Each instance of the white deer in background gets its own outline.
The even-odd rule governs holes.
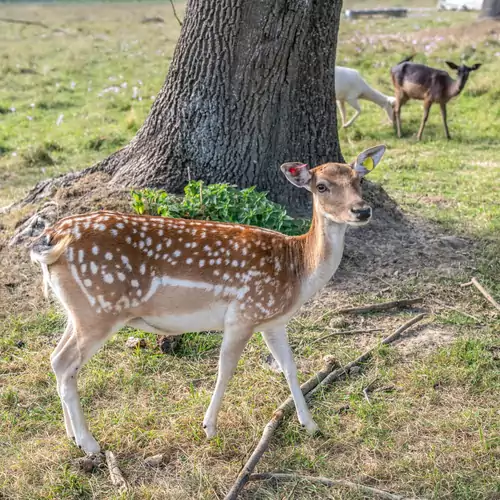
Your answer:
[[[359,116],[362,110],[357,99],[364,99],[373,102],[385,110],[390,121],[393,122],[394,113],[395,97],[387,96],[369,86],[361,76],[358,71],[347,67],[335,66],[335,91],[337,103],[340,111],[343,127],[347,129]],[[346,111],[345,104],[346,102],[357,111],[350,120],[346,122]]]
[[[280,169],[291,183],[312,193],[313,201],[312,224],[307,234],[295,237],[255,227],[225,223],[126,214],[105,211],[66,217],[44,232],[32,247],[31,258],[42,266],[44,285],[50,286],[68,314],[68,326],[51,357],[63,410],[67,433],[87,453],[97,453],[101,448],[87,427],[77,389],[77,375],[83,366],[116,331],[127,325],[157,334],[177,335],[189,331],[224,330],[217,383],[202,425],[208,437],[215,436],[218,413],[223,395],[245,346],[254,332],[262,331],[265,342],[283,370],[295,403],[299,421],[310,433],[317,430],[298,383],[296,367],[285,329],[287,323],[302,305],[330,280],[341,260],[344,246],[344,234],[348,225],[359,226],[369,223],[372,212],[361,196],[360,179],[379,163],[385,151],[385,146],[378,146],[362,152],[352,164],[327,163],[312,169],[301,163],[285,163]]]

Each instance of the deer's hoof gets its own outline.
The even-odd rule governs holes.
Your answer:
[[[305,428],[308,434],[313,435],[319,432],[319,426],[312,420],[310,421],[302,424],[302,427]]]
[[[87,455],[95,455],[99,454],[101,449],[99,444],[90,433],[88,435],[84,436],[81,440],[77,440],[77,444],[79,448],[83,450]]]
[[[217,429],[215,424],[212,424],[204,422],[203,424],[203,428],[206,435],[207,439],[211,439],[215,437],[217,433]]]

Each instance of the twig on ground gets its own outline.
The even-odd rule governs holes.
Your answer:
[[[433,299],[436,303],[442,307],[452,310],[472,319],[478,322],[479,323],[484,323],[484,321],[479,318],[475,316],[465,312],[453,306],[451,306],[437,299]]]
[[[178,16],[176,11],[175,6],[173,2],[173,0],[170,0],[171,8],[172,6],[173,13],[180,26],[182,26],[183,23],[182,22]]]
[[[471,281],[464,283],[460,284],[460,287],[467,287],[472,285],[473,283]]]
[[[337,314],[351,314],[368,312],[377,311],[383,311],[394,308],[399,307],[403,307],[415,304],[423,301],[423,296],[418,298],[398,300],[389,302],[373,304],[362,306],[357,307],[340,309],[334,312]]]
[[[307,393],[305,397],[308,402],[320,388],[333,382],[349,373],[350,369],[366,361],[373,353],[377,347],[373,347],[340,369],[333,371],[311,390]],[[381,341],[381,345],[386,345],[398,340],[402,333],[415,324],[423,319],[427,314],[422,313],[408,321],[400,327],[392,334]]]
[[[275,411],[271,419],[265,427],[260,440],[247,461],[240,471],[239,475],[224,500],[235,500],[243,487],[244,487],[258,462],[269,446],[271,438],[279,425],[286,415],[294,406],[291,395],[287,400],[280,405]],[[306,401],[309,401],[316,392],[322,387],[346,375],[352,367],[366,361],[373,353],[377,346],[371,348],[356,359],[345,366],[334,371],[335,364],[331,360],[324,369],[317,373],[301,386],[302,393],[305,395]],[[381,344],[388,344],[398,339],[402,333],[416,323],[424,318],[426,314],[420,314],[404,324],[400,327],[392,334],[381,341]]]
[[[308,481],[322,484],[329,487],[342,487],[357,490],[378,498],[392,500],[410,500],[410,498],[395,494],[386,491],[341,479],[331,479],[323,477],[305,476],[283,473],[261,473],[257,474],[252,474],[249,479],[250,481],[263,480],[290,481]]]
[[[106,460],[111,480],[114,485],[119,487],[119,491],[126,491],[129,489],[128,484],[123,475],[119,467],[115,456],[112,451],[106,449],[105,454]]]
[[[500,311],[500,305],[491,295],[478,281],[474,276],[471,281],[471,282],[483,295],[496,309]]]
[[[383,329],[379,328],[374,328],[372,329],[348,330],[335,331],[321,337],[310,342],[309,345],[319,342],[323,340],[332,336],[338,335],[351,334],[356,334],[367,333],[383,331]]]
[[[370,382],[362,391],[365,398],[367,402],[371,405],[371,402],[369,397],[368,394],[372,389],[373,386],[378,379],[379,378],[376,378]]]
[[[49,26],[43,23],[38,21],[20,20],[21,19],[6,18],[0,17],[0,21],[2,22],[20,24],[27,25],[31,25],[38,26],[49,29]]]

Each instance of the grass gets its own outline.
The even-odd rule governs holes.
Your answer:
[[[355,304],[424,294],[431,315],[423,329],[404,346],[382,346],[358,376],[352,376],[317,396],[312,411],[324,434],[311,439],[302,432],[295,416],[282,426],[259,466],[259,471],[280,471],[347,479],[410,495],[457,500],[494,499],[500,495],[500,460],[498,335],[500,323],[479,293],[456,286],[462,276],[447,278],[437,275],[402,282],[387,293],[366,291],[353,296],[339,290],[335,300]],[[0,38],[0,206],[16,200],[38,180],[91,165],[128,141],[141,124],[164,78],[180,30],[167,5],[5,5],[0,8],[2,17],[40,20],[61,31],[3,23]],[[500,113],[496,83],[500,65],[500,38],[485,28],[470,27],[463,33],[459,27],[472,21],[477,14],[424,12],[415,18],[342,21],[337,63],[360,69],[367,82],[390,95],[389,67],[415,48],[418,60],[443,68],[445,58],[484,63],[472,76],[463,94],[448,106],[451,141],[445,141],[438,110],[432,109],[422,143],[414,140],[421,116],[421,105],[410,101],[403,110],[404,139],[397,139],[381,108],[362,101],[363,112],[353,127],[339,132],[346,159],[379,142],[389,145],[384,162],[371,174],[406,211],[437,223],[446,231],[474,238],[481,249],[474,264],[478,277],[499,298],[500,151],[495,124]],[[222,498],[277,405],[289,395],[282,377],[266,368],[267,349],[259,334],[251,340],[226,395],[219,419],[219,438],[206,441],[200,426],[214,383],[221,335],[186,334],[174,356],[161,355],[153,335],[127,330],[115,336],[86,367],[80,378],[80,394],[91,428],[103,446],[114,450],[134,489],[127,499]],[[0,311],[5,319],[0,325],[0,494],[9,499],[120,499],[105,470],[85,475],[73,462],[81,454],[65,437],[61,409],[48,359],[65,322],[55,304],[33,312]],[[407,313],[375,314],[338,318],[325,301],[290,322],[290,341],[298,361],[302,381],[321,368],[323,355],[332,353],[345,364],[378,340],[379,335],[335,336],[318,343],[311,343],[329,328],[349,329],[383,327],[385,335],[407,319]],[[245,498],[274,499],[363,498],[358,494],[300,482],[285,485],[249,484]],[[163,470],[145,467],[142,458],[159,453],[169,457]],[[127,335],[144,336],[147,348],[130,350],[123,348]],[[392,386],[394,390],[372,392],[369,405],[361,390],[376,378],[376,387]],[[165,24],[141,24],[142,16],[163,16]],[[435,307],[434,298],[455,306],[457,310]],[[482,318],[481,326],[460,311]]]

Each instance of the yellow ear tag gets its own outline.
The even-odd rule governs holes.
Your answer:
[[[369,157],[365,159],[362,164],[365,169],[369,171],[373,170],[374,166],[374,162],[372,158],[370,157]]]

